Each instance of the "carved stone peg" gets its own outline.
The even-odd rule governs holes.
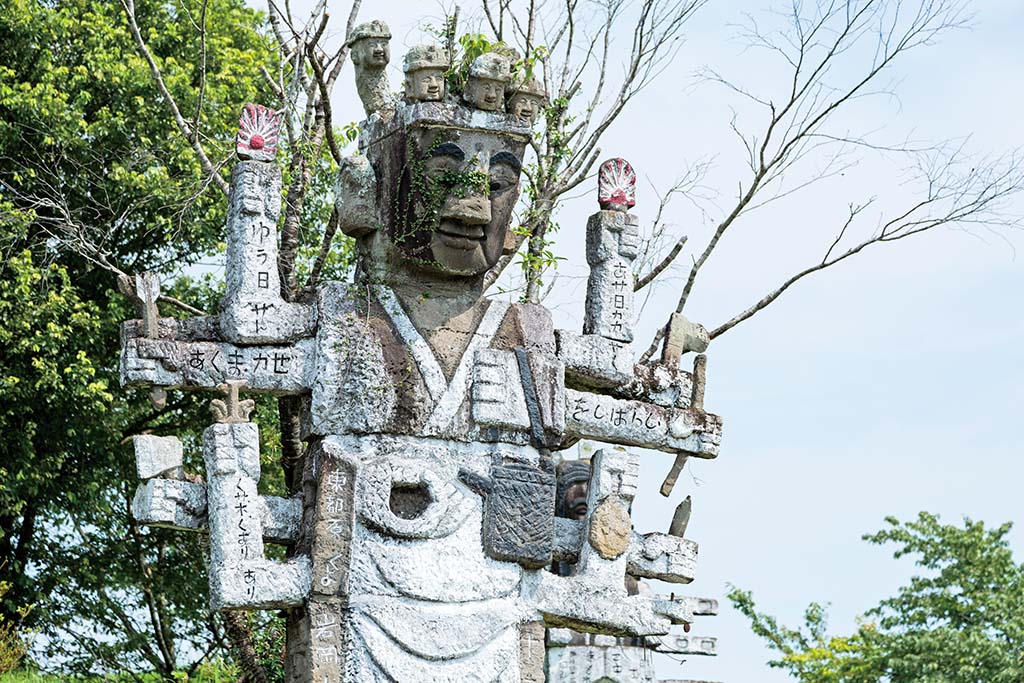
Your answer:
[[[133,278],[121,273],[117,279],[119,291],[133,302],[142,320],[142,328],[143,336],[150,339],[158,339],[159,314],[157,303],[160,296],[160,285],[159,278],[156,273],[147,272],[135,275]],[[163,387],[155,386],[150,391],[151,402],[158,408],[163,408],[166,404],[167,392]]]
[[[677,368],[683,354],[691,351],[703,354],[710,342],[710,338],[706,328],[699,324],[691,322],[681,314],[673,313],[670,320],[662,351],[662,362],[672,368]]]
[[[226,401],[218,399],[211,400],[210,407],[216,422],[223,424],[245,423],[249,421],[249,416],[255,408],[255,401],[251,399],[240,400],[239,395],[240,390],[248,383],[244,380],[229,380],[225,383],[218,385],[218,389],[227,396]]]
[[[673,536],[683,538],[685,534],[690,518],[692,507],[692,499],[688,495],[676,508],[668,533]]]
[[[553,474],[523,462],[495,466],[491,471],[491,489],[485,504],[483,537],[485,552],[494,559],[517,562],[525,568],[538,569],[551,563],[554,543],[555,481]]]

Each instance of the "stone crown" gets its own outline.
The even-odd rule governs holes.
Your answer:
[[[425,69],[448,69],[451,64],[446,51],[438,45],[430,44],[413,46],[404,57],[404,72],[409,73]]]
[[[354,27],[349,37],[348,44],[351,45],[361,39],[372,38],[390,39],[392,37],[389,28],[386,23],[380,20],[373,20]]]
[[[511,64],[508,58],[494,52],[490,52],[479,56],[472,62],[469,73],[470,78],[475,78],[493,80],[508,83],[511,79]]]

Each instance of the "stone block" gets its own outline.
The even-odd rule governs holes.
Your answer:
[[[651,578],[673,583],[691,583],[695,577],[698,552],[698,545],[692,541],[662,533],[651,533],[643,535],[635,535],[627,553],[629,574],[638,578]]]
[[[479,426],[524,430],[530,429],[530,422],[517,359],[514,352],[479,348],[476,352],[471,390],[473,419]]]
[[[553,474],[530,465],[515,463],[493,467],[490,476],[492,488],[486,499],[483,526],[483,541],[485,552],[494,559],[515,562],[526,568],[538,569],[551,564],[554,536],[555,480]]]
[[[632,381],[617,388],[614,392],[618,397],[648,402],[664,407],[685,409],[690,407],[693,388],[693,377],[691,373],[677,368],[673,368],[660,363],[638,364],[633,369]]]
[[[698,411],[668,408],[644,402],[619,399],[609,396],[566,389],[566,434],[572,437],[598,440],[603,442],[656,449],[673,453],[683,452],[699,458],[713,458],[718,455],[721,437],[722,423],[718,416]]]
[[[587,260],[591,268],[587,290],[583,330],[584,334],[595,334],[611,339],[626,342],[632,341],[634,285],[633,262],[636,256],[639,242],[637,217],[618,211],[601,211],[589,217],[586,232]]]
[[[137,474],[140,479],[145,480],[160,476],[169,473],[177,473],[181,468],[183,461],[183,448],[182,443],[177,437],[164,437],[153,435],[137,435],[132,438],[136,461]]]
[[[597,335],[580,335],[567,330],[555,330],[558,357],[565,365],[566,380],[570,385],[597,388],[612,388],[627,385],[633,378],[633,362],[632,351],[629,344],[623,343]]]
[[[203,341],[154,340],[143,338],[131,338],[124,341],[120,365],[122,386],[144,386],[153,385],[179,389],[214,388],[228,380],[246,380],[246,391],[270,393],[280,395],[303,393],[312,383],[317,361],[313,339],[303,339],[286,346],[237,346],[233,344]]]
[[[321,288],[318,297],[320,325],[317,334],[315,371],[311,380],[312,395],[309,413],[309,432],[313,435],[348,433],[367,433],[381,431],[391,418],[397,401],[380,343],[374,331],[356,311],[346,285],[332,283]]]
[[[671,634],[651,638],[648,642],[652,649],[658,652],[669,654],[676,654],[710,656],[717,656],[717,639],[710,637],[692,636],[688,634]]]
[[[137,487],[131,506],[133,518],[141,524],[146,525],[192,531],[199,530],[206,526],[206,512],[207,504],[206,489],[205,485],[179,480],[155,478],[146,481]]]

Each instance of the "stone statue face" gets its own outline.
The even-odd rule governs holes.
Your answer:
[[[563,508],[571,519],[582,520],[586,517],[587,510],[588,482],[579,482],[568,487],[565,492],[563,500]]]
[[[504,104],[504,82],[497,80],[475,77],[470,77],[467,81],[463,94],[463,98],[470,106],[487,111],[502,111]]]
[[[417,267],[431,272],[459,276],[473,276],[481,274],[495,264],[500,256],[517,196],[524,143],[490,131],[431,127],[410,130],[407,138],[405,167],[397,212],[393,216],[389,228],[391,241],[402,255],[412,261]]]
[[[409,99],[421,101],[441,101],[445,93],[444,73],[443,69],[419,69],[407,75],[407,95]]]
[[[519,120],[526,125],[532,125],[543,108],[543,102],[541,98],[525,93],[517,93],[510,97],[508,111]]]
[[[351,45],[351,57],[354,64],[366,68],[383,68],[390,62],[390,55],[389,42],[386,38],[370,37],[358,40]]]

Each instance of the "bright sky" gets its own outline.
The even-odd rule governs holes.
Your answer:
[[[858,616],[909,578],[913,566],[859,540],[891,514],[906,519],[925,509],[954,522],[966,515],[993,525],[1018,518],[1024,463],[1015,435],[1021,424],[1024,324],[1020,313],[1024,271],[1013,250],[1024,246],[1020,233],[1010,231],[1006,238],[945,230],[872,249],[844,264],[803,281],[764,312],[715,341],[709,351],[706,407],[726,419],[721,457],[689,467],[670,501],[656,492],[672,458],[646,452],[635,520],[638,531],[666,530],[675,504],[688,493],[695,499],[688,536],[702,545],[698,579],[687,591],[723,601],[722,615],[700,620],[693,633],[719,637],[718,658],[658,662],[661,676],[741,683],[772,683],[789,679],[765,666],[769,653],[723,600],[727,582],[753,591],[761,607],[796,626],[808,601],[830,602],[834,630],[848,633]],[[729,132],[730,106],[739,104],[718,86],[694,85],[694,71],[708,64],[750,87],[768,87],[783,74],[765,54],[743,50],[734,26],[748,11],[765,22],[773,0],[712,1],[688,26],[686,42],[672,68],[641,96],[605,137],[603,156],[623,156],[658,188],[668,187],[686,162],[714,157],[715,165],[706,182],[719,194],[709,219],[720,219],[743,177],[739,143]],[[881,134],[888,141],[969,136],[971,150],[1001,153],[1022,145],[1020,75],[1024,70],[1024,53],[1018,48],[1024,8],[1018,0],[977,0],[976,28],[947,35],[938,45],[911,54],[895,72],[900,100],[866,99],[845,123],[854,133],[886,125]],[[848,204],[877,196],[906,200],[906,191],[888,165],[868,163],[734,226],[698,281],[687,315],[711,327],[740,311],[792,272],[822,257]],[[579,327],[586,269],[581,249],[586,216],[597,208],[595,183],[561,211],[556,251],[568,258],[560,271],[566,278],[549,301],[560,327]],[[438,4],[391,0],[364,4],[362,19],[383,18],[392,28],[393,87],[398,88],[403,47],[425,41],[420,26],[439,15]],[[674,305],[684,271],[679,269],[655,292],[637,329],[643,347]],[[682,261],[704,244],[712,228],[681,203],[669,215],[691,239]],[[337,123],[362,118],[348,65],[335,102]],[[635,211],[649,228],[657,200],[645,184]],[[335,0],[334,21],[339,29],[348,6]],[[1019,558],[1024,558],[1024,539],[1018,529],[1012,537]],[[470,0],[462,0],[464,14],[474,9]],[[628,45],[628,25],[619,40]]]

